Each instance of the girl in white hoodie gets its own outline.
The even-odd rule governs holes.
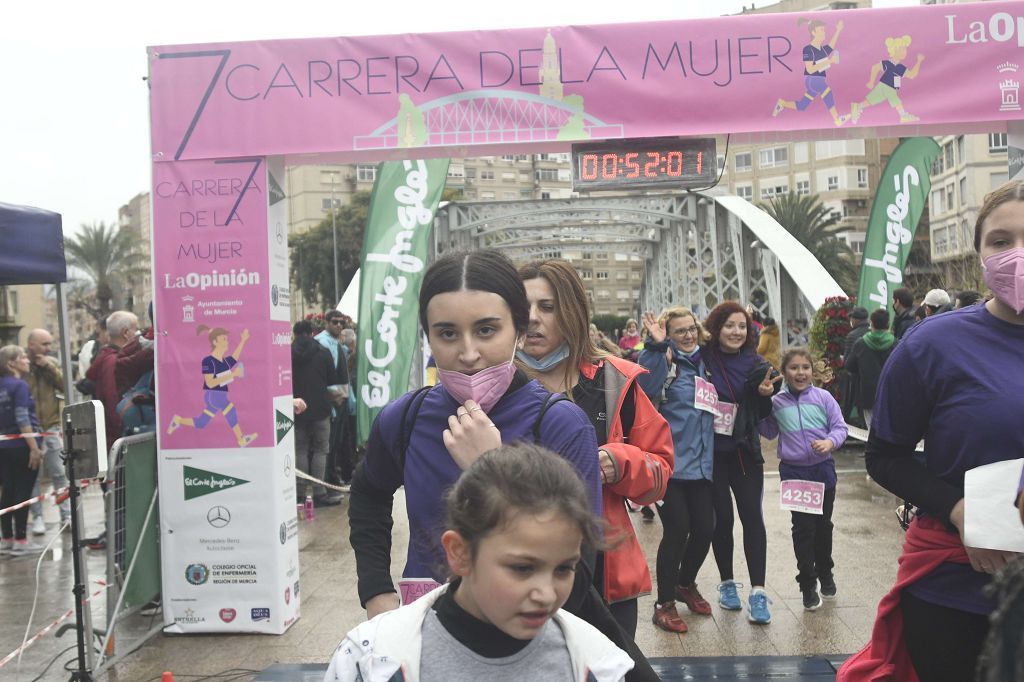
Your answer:
[[[582,544],[600,545],[600,531],[590,507],[583,483],[567,461],[536,445],[518,443],[487,452],[464,472],[447,497],[448,523],[441,539],[453,580],[412,603],[381,614],[351,631],[335,651],[324,682],[372,681],[516,681],[528,679],[611,682],[622,680],[634,663],[591,625],[560,609],[570,594]]]

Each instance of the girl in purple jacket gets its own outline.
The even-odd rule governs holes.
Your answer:
[[[784,389],[774,396],[772,414],[759,423],[759,432],[766,438],[778,438],[778,454],[783,500],[803,506],[806,511],[792,510],[792,534],[798,569],[797,581],[801,588],[805,610],[815,610],[822,605],[821,597],[834,598],[837,592],[832,570],[832,516],[837,478],[832,452],[842,446],[847,437],[847,428],[837,401],[829,392],[812,385],[813,364],[810,353],[804,346],[788,349],[781,361],[785,384]],[[820,596],[817,588],[820,581]]]

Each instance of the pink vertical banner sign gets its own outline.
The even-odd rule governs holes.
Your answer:
[[[271,367],[271,288],[268,271],[266,172],[263,159],[246,158],[227,161],[196,161],[153,164],[154,265],[160,347],[157,386],[162,450],[271,447],[275,444],[273,394],[263,388],[276,380]]]

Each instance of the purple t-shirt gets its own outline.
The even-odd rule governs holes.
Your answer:
[[[910,447],[924,438],[924,463],[933,474],[962,491],[966,471],[983,465],[1020,457],[1024,449],[1024,392],[1019,389],[1024,370],[1024,326],[1010,324],[993,316],[982,304],[931,317],[910,329],[896,346],[881,374],[871,430],[883,440]],[[981,592],[991,577],[963,564],[946,563],[908,588],[912,594],[924,600],[979,614],[990,613],[995,603]]]
[[[236,359],[232,356],[226,356],[222,361],[211,355],[204,357],[202,364],[202,375],[211,374],[215,376],[231,370],[237,363]],[[215,390],[224,392],[228,392],[228,386],[224,384],[211,388],[207,386],[204,379],[203,388],[207,390]]]

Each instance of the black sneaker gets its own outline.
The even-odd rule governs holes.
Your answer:
[[[802,590],[804,609],[810,611],[817,610],[823,603],[816,589],[812,587],[807,589]]]
[[[324,494],[326,495],[314,497],[314,505],[317,507],[324,507],[340,505],[343,499],[343,496],[339,494]]]
[[[641,508],[641,514],[645,522],[652,522],[655,518],[655,513],[653,509],[649,506],[645,506]]]
[[[827,577],[819,578],[821,592],[821,596],[825,599],[835,599],[837,592],[836,584],[832,575]]]

